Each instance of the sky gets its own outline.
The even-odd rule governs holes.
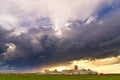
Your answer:
[[[42,71],[45,69],[56,69],[60,70],[73,68],[74,65],[79,65],[79,68],[84,68],[88,69],[89,68],[96,71],[100,72],[109,73],[120,73],[120,22],[119,24],[120,18],[120,1],[118,0],[62,0],[0,0],[0,72],[31,72]]]

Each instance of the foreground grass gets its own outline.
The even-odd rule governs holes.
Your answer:
[[[3,74],[5,75],[0,75],[0,80],[120,80],[120,75],[106,75],[102,76],[94,75],[44,75],[30,74],[18,74],[20,75],[16,74]]]

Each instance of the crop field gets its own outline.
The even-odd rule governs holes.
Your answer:
[[[0,76],[0,80],[120,80],[120,75],[101,75],[103,76],[95,75],[47,75],[33,74],[1,74]]]

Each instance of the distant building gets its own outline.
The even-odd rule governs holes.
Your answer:
[[[75,64],[74,69],[67,70],[57,71],[57,69],[56,69],[53,71],[45,70],[45,74],[98,74],[98,72],[90,70],[91,69],[78,69],[78,66],[76,65]]]
[[[49,74],[50,71],[49,70],[45,70],[45,74]]]
[[[59,70],[58,72],[56,68],[54,71],[45,70],[45,74],[61,74],[61,72]]]

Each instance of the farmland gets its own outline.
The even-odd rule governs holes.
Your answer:
[[[1,74],[0,76],[0,80],[120,80],[120,75],[116,74],[117,75],[105,75],[101,76],[97,75],[50,75],[36,74]]]

